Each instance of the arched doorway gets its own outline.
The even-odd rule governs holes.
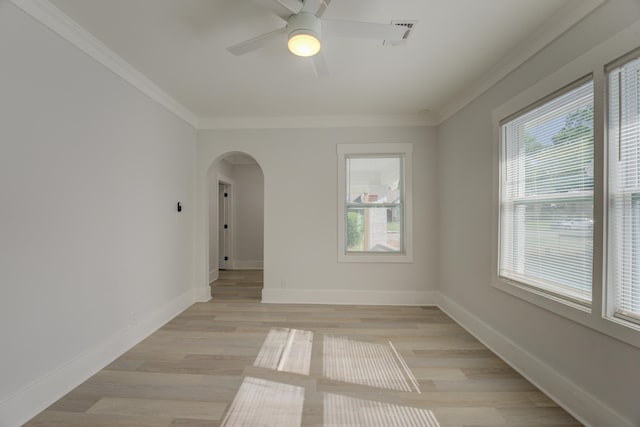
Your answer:
[[[217,299],[250,300],[262,300],[264,257],[264,174],[258,162],[250,155],[240,152],[231,152],[218,157],[210,167],[207,176],[209,207],[208,205],[209,245],[208,267],[212,298]]]

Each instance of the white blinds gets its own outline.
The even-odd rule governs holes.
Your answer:
[[[584,81],[540,105],[501,123],[501,151],[500,276],[587,306],[591,299],[593,236],[593,83]]]
[[[609,285],[613,287],[615,294],[615,311],[617,315],[625,317],[631,320],[640,321],[640,106],[640,57],[608,70],[609,98],[608,137],[609,149]]]

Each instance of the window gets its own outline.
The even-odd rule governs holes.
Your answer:
[[[403,193],[402,182],[403,156],[397,155],[385,155],[384,157],[372,156],[363,157],[350,156],[346,157],[346,182],[347,190],[346,215],[347,252],[391,252],[398,253],[403,252],[402,222],[403,206]]]
[[[338,148],[339,168],[339,260],[365,262],[369,261],[398,262],[411,262],[410,215],[410,183],[411,144],[339,144]]]
[[[609,193],[609,234],[609,282],[614,316],[640,323],[640,59],[636,51],[636,58],[608,68],[608,95]]]
[[[623,32],[595,47],[507,101],[492,111],[495,136],[492,257],[493,262],[492,287],[614,338],[640,348],[640,49],[636,32]]]
[[[538,292],[580,305],[590,306],[592,287],[593,219],[593,142],[593,81],[580,81],[500,123],[501,144],[499,274],[503,278]]]

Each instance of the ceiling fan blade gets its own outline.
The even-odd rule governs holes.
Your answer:
[[[328,36],[355,38],[366,38],[382,40],[396,41],[400,41],[408,30],[406,27],[392,24],[384,24],[346,21],[322,20],[322,34]]]
[[[327,62],[321,50],[315,55],[311,57],[314,73],[317,78],[325,78],[329,76],[329,72]]]
[[[303,0],[303,6],[301,11],[313,14],[317,16],[321,16],[325,9],[326,9],[327,5],[325,0]]]
[[[287,29],[286,27],[267,33],[261,35],[253,38],[249,40],[236,44],[227,48],[228,51],[234,55],[239,56],[251,52],[260,48],[264,46],[265,42],[282,34],[286,33]]]
[[[271,2],[266,4],[268,5],[267,9],[277,16],[281,18],[282,20],[287,21],[291,16],[297,14],[292,9],[288,3],[292,3],[297,0],[293,0],[289,2],[282,0],[274,0]],[[302,8],[302,4],[298,0],[299,6],[298,10]]]
[[[303,8],[303,4],[302,0],[273,0],[275,1],[279,4],[286,9],[292,13],[290,14],[295,14],[299,13],[302,9]]]
[[[331,0],[324,0],[322,5],[320,7],[316,13],[316,15],[318,18],[322,17],[331,2]]]

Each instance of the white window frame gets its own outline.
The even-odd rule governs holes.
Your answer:
[[[338,262],[354,262],[401,263],[413,263],[412,190],[412,159],[413,145],[409,143],[363,143],[361,144],[337,144],[338,172],[338,186],[337,190],[338,198]],[[382,157],[403,156],[402,179],[403,200],[401,212],[401,228],[403,247],[400,252],[348,252],[346,247],[347,223],[346,164],[347,158],[372,157],[377,156]]]
[[[605,137],[606,133],[607,82],[605,68],[611,63],[639,48],[637,35],[640,30],[640,23],[636,23],[618,33],[575,59],[510,99],[492,111],[492,117],[494,134],[493,155],[494,163],[493,172],[492,260],[491,283],[494,288],[599,332],[634,346],[640,348],[640,325],[610,315],[611,306],[606,280],[607,238],[607,172],[608,150]],[[592,303],[590,308],[571,303],[504,279],[499,277],[499,269],[500,159],[500,121],[590,74],[593,76],[594,86],[594,220]]]
[[[591,301],[577,296],[573,296],[571,291],[562,292],[562,287],[555,288],[540,281],[533,277],[514,273],[506,275],[500,273],[500,264],[498,274],[500,280],[529,291],[552,298],[555,300],[587,311],[591,309]],[[503,204],[502,195],[502,180],[505,167],[505,157],[508,143],[504,126],[516,119],[548,103],[553,101],[586,84],[593,82],[592,74],[579,79],[533,103],[501,120],[499,124],[500,128],[499,144],[500,158],[499,172],[500,180],[500,195],[499,200],[501,213]],[[563,201],[578,200],[587,196],[581,192],[571,193],[558,195],[557,200]],[[498,263],[500,263],[501,253],[504,249],[499,242],[499,250]],[[503,228],[501,215],[499,215],[499,234]],[[547,195],[542,198],[547,201],[556,197]],[[528,200],[523,195],[520,200]],[[535,196],[529,199],[536,200]]]
[[[611,321],[640,331],[640,318],[635,314],[628,316],[619,310],[617,296],[618,288],[621,284],[617,283],[615,277],[615,269],[620,260],[616,260],[613,250],[607,252],[606,264],[607,268],[605,287],[605,308],[606,318]],[[605,66],[605,84],[608,89],[608,81],[609,72],[630,61],[640,58],[640,48],[638,48],[613,61]],[[607,196],[605,204],[607,214],[610,214],[611,193],[607,191]],[[607,237],[607,243],[610,248],[615,244],[613,233]],[[607,154],[611,153],[612,149],[609,145],[614,142],[607,139]],[[609,134],[609,124],[607,120],[605,132],[608,137]],[[630,198],[637,197],[628,192],[626,196]],[[607,108],[609,104],[608,95],[605,101]],[[610,116],[607,113],[605,120]]]

